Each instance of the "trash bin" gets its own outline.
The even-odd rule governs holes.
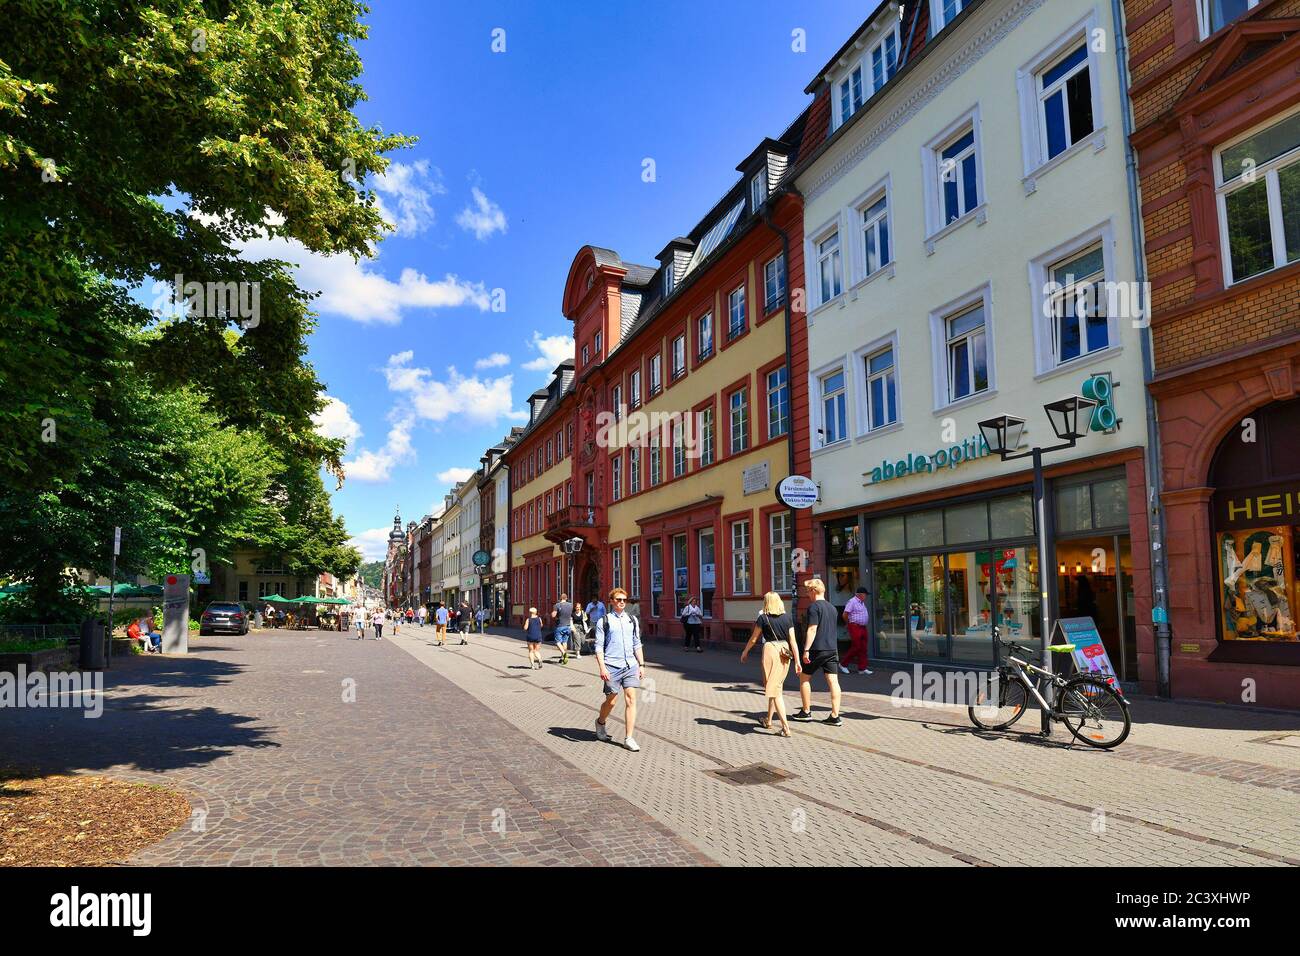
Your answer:
[[[88,618],[82,621],[80,632],[80,667],[84,670],[104,670],[106,665],[105,634],[104,622],[94,618]]]

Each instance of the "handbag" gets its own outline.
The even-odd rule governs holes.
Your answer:
[[[766,641],[766,634],[770,632],[773,636],[770,642],[779,644],[781,660],[783,664],[788,663],[792,658],[788,648],[788,642],[777,638],[771,628],[769,616],[766,612],[763,612],[764,632],[765,643]]]

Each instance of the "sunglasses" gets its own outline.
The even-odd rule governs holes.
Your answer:
[[[617,597],[612,600],[616,603],[625,603],[628,599],[624,597]]]

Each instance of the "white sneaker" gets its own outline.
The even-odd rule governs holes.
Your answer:
[[[840,668],[841,673],[846,674],[850,674],[850,670],[845,666],[841,664],[839,670]]]
[[[633,752],[637,752],[640,750],[639,746],[632,737],[626,737],[623,745],[626,749]]]
[[[858,675],[861,676],[868,675],[872,675],[873,671],[863,668],[858,671]]]
[[[610,741],[611,738],[608,734],[604,725],[597,721],[595,725],[597,738],[599,741],[606,742]]]

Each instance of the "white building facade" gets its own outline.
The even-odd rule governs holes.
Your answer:
[[[1102,0],[912,0],[882,5],[808,89],[826,100],[826,142],[797,177],[804,212],[812,478],[820,485],[813,566],[829,582],[829,599],[842,608],[859,585],[870,591],[871,657],[945,667],[986,668],[995,662],[991,625],[1000,624],[1003,639],[1041,643],[1039,608],[1045,594],[1056,617],[1093,616],[1117,674],[1137,679],[1133,588],[1146,586],[1144,324],[1137,276],[1112,7]],[[1022,448],[1057,444],[1044,403],[1083,393],[1106,394],[1111,405],[1075,447],[1046,455],[1048,555],[1038,554],[1028,461],[1003,462],[983,444],[977,423],[1005,413],[1026,419]]]

